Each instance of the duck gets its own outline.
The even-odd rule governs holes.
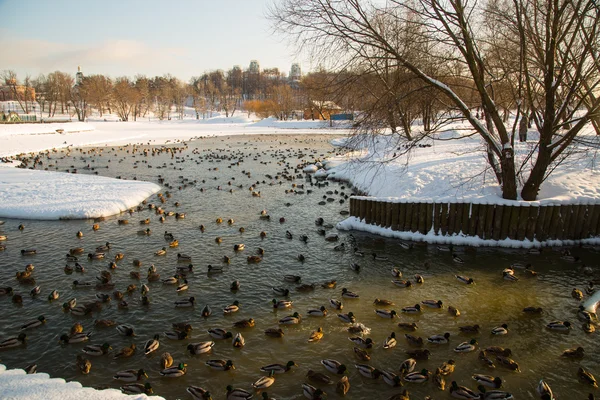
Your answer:
[[[508,328],[507,324],[503,324],[500,326],[496,327],[492,329],[491,334],[496,335],[504,335],[508,334],[508,332],[507,328]]]
[[[163,279],[161,282],[164,284],[169,285],[178,284],[179,282],[179,275],[175,275],[168,278]]]
[[[331,359],[324,359],[320,361],[323,366],[329,371],[332,373],[337,374],[343,374],[347,369],[345,365],[335,360]]]
[[[309,369],[306,375],[307,377],[308,378],[316,382],[324,384],[332,384],[333,380],[328,376],[322,373],[316,372],[312,370]]]
[[[383,380],[385,383],[393,387],[395,387],[402,386],[401,377],[391,372],[383,370],[380,371]]]
[[[529,306],[530,307],[525,307],[523,310],[524,313],[533,315],[537,315],[542,314],[543,310],[541,307],[537,307]]]
[[[182,308],[193,307],[195,303],[195,297],[188,297],[190,298],[186,298],[178,300],[174,302],[176,308]]]
[[[478,374],[474,374],[473,376],[472,374],[472,379],[476,381],[480,385],[497,389],[501,387],[503,383],[502,378],[498,377],[494,377],[489,375]]]
[[[240,305],[239,301],[235,300],[232,304],[227,306],[223,309],[223,313],[226,315],[234,313],[238,311],[239,311],[239,305]]]
[[[144,354],[147,355],[155,351],[159,348],[160,343],[159,342],[159,338],[160,338],[158,334],[155,334],[153,338],[154,339],[151,339],[147,340],[144,346]]]
[[[272,371],[268,376],[263,376],[261,377],[252,384],[255,390],[259,391],[267,388],[271,386],[275,381],[275,378]]]
[[[186,390],[191,396],[193,400],[212,400],[211,393],[206,390],[198,386],[192,386],[187,386]]]
[[[335,280],[332,280],[325,282],[322,284],[321,285],[322,288],[331,289],[335,288],[337,283],[337,281]]]
[[[389,261],[389,257],[377,255],[374,251],[371,255],[373,259],[373,260],[380,261]]]
[[[453,252],[452,257],[453,261],[456,263],[460,264],[464,264],[464,261],[458,254],[454,253]]]
[[[398,280],[392,280],[392,283],[397,286],[403,288],[408,288],[412,286],[412,282],[408,280],[400,280],[396,279]]]
[[[291,308],[293,304],[293,302],[289,300],[280,300],[278,301],[275,299],[272,300],[274,310],[275,309],[284,309]]]
[[[235,336],[232,341],[232,346],[236,348],[243,348],[245,344],[245,340],[241,333],[237,332]]]
[[[144,236],[150,236],[152,232],[150,228],[148,228],[146,229],[137,231],[137,235]]]
[[[459,275],[455,275],[455,278],[460,282],[466,284],[473,284],[475,283],[473,279],[472,278]]]
[[[211,328],[207,331],[211,337],[218,340],[221,340],[233,337],[232,333],[221,328]]]
[[[361,337],[350,337],[348,339],[360,347],[365,349],[369,349],[373,347],[373,342],[371,338],[367,338],[365,339]]]
[[[478,388],[481,393],[480,396],[481,396],[481,400],[510,400],[514,399],[514,397],[511,393],[503,391],[498,390],[494,390],[486,391],[485,387],[482,385],[478,385]]]
[[[414,322],[411,323],[401,322],[396,325],[401,329],[407,331],[415,331],[418,329],[418,325]]]
[[[459,386],[456,381],[451,382],[450,392],[451,396],[459,399],[466,400],[471,400],[480,399],[480,394],[475,392],[468,388],[463,386]]]
[[[172,366],[173,362],[173,359],[170,353],[166,352],[161,355],[159,362],[160,367],[163,369],[167,368]]]
[[[112,348],[108,343],[104,343],[101,345],[87,345],[81,350],[86,354],[92,356],[99,356],[106,355]]]
[[[234,280],[230,285],[230,290],[232,291],[236,291],[240,289],[241,284],[239,280]]]
[[[188,344],[187,349],[192,355],[197,355],[205,353],[210,352],[215,343],[213,342],[215,341],[206,341],[204,342],[192,343]]]
[[[86,333],[82,332],[78,333],[77,333],[70,335],[62,334],[59,340],[63,343],[61,344],[67,344],[80,343],[89,340],[90,336],[91,336],[91,332]]]
[[[358,347],[354,347],[353,350],[357,358],[363,361],[367,362],[371,360],[371,358],[367,351],[362,349]]]
[[[284,333],[282,329],[278,328],[267,328],[264,332],[266,336],[268,336],[274,338],[282,338],[284,335]]]
[[[584,350],[581,346],[579,347],[565,350],[561,355],[563,357],[579,359],[584,357]]]
[[[486,353],[497,355],[500,355],[506,357],[513,355],[511,349],[498,346],[489,346],[485,349]]]
[[[443,303],[442,300],[424,300],[420,303],[430,308],[442,308]]]
[[[101,252],[97,252],[99,253],[89,253],[88,255],[88,259],[91,260],[100,260],[105,258],[105,254]]]
[[[280,324],[288,325],[293,324],[299,324],[301,321],[301,317],[296,311],[293,315],[282,318],[277,322]]]
[[[415,306],[410,306],[402,308],[401,312],[408,314],[417,314],[421,313],[421,306],[418,304],[413,305]]]
[[[319,308],[317,309],[311,309],[307,310],[307,315],[315,317],[323,317],[327,316],[327,310],[324,305]]]
[[[187,370],[186,367],[187,365],[183,363],[179,363],[178,365],[163,369],[160,373],[161,376],[166,377],[173,378],[180,377],[186,374]]]
[[[313,386],[309,384],[303,382],[302,387],[304,396],[309,399],[314,400],[319,400],[323,399],[326,395],[326,394],[323,390],[316,388]]]
[[[552,391],[549,385],[542,379],[541,379],[536,387],[536,392],[542,400],[554,400],[554,396]]]
[[[260,256],[256,255],[250,255],[248,256],[247,257],[247,263],[254,264],[258,263],[262,261],[262,259]]]
[[[383,348],[385,349],[389,349],[395,347],[397,343],[395,332],[391,332],[391,334],[384,340],[383,344]]]
[[[25,333],[21,333],[16,337],[11,337],[4,340],[0,342],[0,350],[20,346],[24,344],[26,340],[27,336]]]
[[[584,295],[582,291],[574,287],[571,293],[571,297],[579,301],[583,300]]]
[[[519,364],[510,358],[509,357],[497,355],[496,359],[500,364],[501,365],[511,370],[515,371],[520,372],[520,369]]]
[[[367,378],[374,379],[378,379],[380,375],[381,377],[381,372],[377,369],[369,365],[365,364],[355,364],[355,367],[361,375]]]
[[[415,274],[414,277],[416,283],[418,284],[422,284],[424,283],[424,279],[422,275],[418,274]]]
[[[416,349],[414,350],[410,350],[405,352],[408,356],[417,360],[425,360],[430,358],[431,352],[427,349]]]
[[[83,326],[80,322],[75,322],[72,326],[70,330],[70,334],[80,333],[84,331]]]
[[[36,319],[25,324],[21,326],[20,330],[23,330],[35,328],[40,326],[45,323],[46,323],[46,319],[43,315],[39,315]]]
[[[460,312],[456,307],[452,306],[448,306],[448,313],[453,316],[456,317],[460,316]]]
[[[396,278],[402,278],[402,272],[397,268],[392,268],[391,271],[392,276]]]
[[[12,295],[13,293],[13,291],[12,287],[4,287],[0,288],[0,296],[8,295]]]
[[[301,277],[296,275],[284,275],[284,281],[292,283],[298,283],[301,281]]]
[[[280,296],[286,297],[288,296],[290,292],[289,289],[278,287],[272,287],[273,292],[277,295]]]
[[[164,332],[165,337],[171,340],[185,340],[188,336],[188,332],[184,331],[176,331],[172,332],[166,331],[168,332]]]
[[[355,263],[351,263],[350,266],[351,270],[353,270],[355,272],[360,272],[361,268],[361,266],[359,264]]]
[[[436,371],[436,373],[438,369],[440,374],[446,376],[454,372],[455,368],[455,360],[451,359],[441,364],[443,365],[441,365]]]
[[[427,369],[424,369],[419,372],[412,372],[407,374],[403,376],[403,380],[406,382],[413,383],[422,383],[428,381],[430,373]]]
[[[34,255],[38,253],[37,252],[36,249],[22,249],[21,251],[21,255],[26,256]]]
[[[121,324],[116,327],[116,329],[119,333],[120,334],[124,336],[135,336],[134,330],[132,326],[125,324]]]
[[[476,350],[476,347],[477,343],[476,339],[472,339],[471,341],[467,342],[463,342],[457,346],[454,350],[456,352],[464,353],[466,352],[470,352]]]
[[[148,376],[143,369],[136,370],[132,369],[128,369],[130,370],[126,370],[118,372],[113,376],[113,379],[122,381],[127,382],[135,382],[141,380],[143,377],[148,378]]]
[[[125,394],[129,394],[133,395],[138,394],[144,394],[149,395],[153,393],[153,390],[151,385],[148,381],[144,384],[138,383],[129,384],[121,386],[121,391]]]
[[[341,310],[343,309],[343,305],[341,301],[334,299],[329,299],[329,303],[330,307],[337,310]]]
[[[179,241],[177,240],[173,240],[169,242],[169,247],[171,248],[175,248],[179,246]],[[179,259],[178,260],[179,262]]]
[[[337,314],[338,318],[343,322],[348,323],[353,323],[357,320],[352,312],[350,312],[346,314]]]
[[[480,351],[478,356],[478,360],[486,366],[490,368],[495,368],[495,366],[492,360],[488,357],[486,352],[482,350],[483,351]]]
[[[429,343],[438,344],[445,344],[449,343],[449,341],[450,333],[447,332],[443,334],[439,334],[428,337],[427,340]]]
[[[404,360],[400,366],[399,370],[401,375],[406,375],[404,374],[410,373],[414,371],[417,363],[416,359],[412,358],[407,358],[409,359]]]
[[[375,312],[377,316],[388,319],[392,319],[396,317],[397,315],[396,311],[394,310],[388,310],[376,309]]]
[[[233,323],[233,326],[237,328],[248,328],[253,327],[255,326],[255,322],[253,318],[248,318],[250,319],[237,321]]]
[[[308,342],[310,342],[319,341],[323,336],[324,335],[322,327],[318,327],[318,329],[312,332],[308,340]]]
[[[212,359],[214,360],[209,360],[205,362],[205,366],[206,365],[216,370],[221,371],[227,371],[231,369],[235,369],[235,367],[232,361],[233,360]]]
[[[290,360],[285,365],[281,364],[272,364],[266,365],[261,367],[260,370],[268,373],[273,372],[276,374],[282,374],[286,372],[290,371],[291,367],[296,366],[298,365],[295,362]]]
[[[569,321],[554,321],[547,324],[546,327],[547,328],[551,330],[559,331],[563,332],[567,332],[571,329],[571,325]]]
[[[390,306],[395,305],[392,301],[384,299],[375,298],[373,304],[377,306]]]
[[[409,344],[415,346],[422,346],[424,342],[422,338],[423,337],[417,337],[409,334],[405,334],[404,336]]]
[[[85,375],[89,374],[90,371],[92,366],[91,362],[86,358],[83,355],[79,354],[76,358],[76,365],[80,372]]]
[[[163,248],[159,250],[154,253],[155,256],[163,256],[167,254],[167,250],[166,247],[163,247]]]
[[[582,367],[579,367],[577,374],[578,378],[579,378],[580,382],[587,384],[595,388],[598,388],[598,385],[596,379],[591,372]]]
[[[118,352],[114,355],[113,359],[125,358],[130,357],[135,353],[136,349],[136,345],[134,343],[127,347],[124,347]]]
[[[446,382],[445,381],[444,376],[441,372],[440,368],[437,368],[434,374],[433,375],[433,381],[436,386],[441,390],[444,391],[445,389]]]

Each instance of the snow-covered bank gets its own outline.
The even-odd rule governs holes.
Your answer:
[[[80,219],[114,215],[136,206],[148,197],[160,190],[160,186],[150,182],[123,180],[96,176],[11,168],[0,168],[0,217],[8,218],[54,220],[59,219]]]
[[[50,378],[48,374],[42,373],[27,375],[24,370],[18,369],[7,370],[3,364],[0,364],[0,398],[14,400],[79,400],[83,399],[90,400],[139,400],[150,399],[145,394],[133,395],[126,395],[115,389],[98,390],[84,387],[79,382],[67,382],[63,379],[59,378]],[[163,397],[153,396],[152,399],[160,400]]]

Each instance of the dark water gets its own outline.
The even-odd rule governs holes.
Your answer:
[[[38,370],[88,386],[117,388],[122,384],[111,377],[120,370],[145,368],[155,393],[170,399],[189,397],[184,388],[193,384],[210,390],[214,399],[225,398],[225,387],[230,384],[251,391],[263,365],[294,360],[299,366],[277,377],[268,395],[278,398],[302,398],[301,386],[309,369],[331,375],[318,361],[330,357],[347,365],[351,387],[347,399],[383,399],[401,391],[382,382],[362,377],[352,365],[362,362],[355,357],[346,327],[327,304],[331,298],[342,300],[341,289],[345,287],[361,296],[357,300],[344,300],[344,312],[353,311],[358,321],[370,328],[373,342],[370,365],[396,373],[410,347],[396,323],[416,322],[420,328],[412,334],[423,337],[450,332],[450,345],[424,344],[432,353],[430,360],[417,362],[417,368],[433,371],[447,359],[456,360],[456,371],[447,378],[446,394],[429,382],[418,384],[405,383],[413,398],[446,398],[451,381],[476,389],[471,374],[480,373],[503,377],[503,388],[519,399],[536,398],[535,387],[542,377],[550,384],[557,398],[584,398],[598,391],[577,381],[578,366],[599,374],[598,333],[585,334],[576,316],[578,302],[569,295],[574,286],[583,290],[590,278],[582,273],[582,264],[597,267],[598,249],[572,249],[583,262],[569,263],[560,259],[561,249],[545,249],[541,255],[530,255],[521,250],[455,248],[466,263],[456,264],[449,253],[422,243],[407,251],[397,241],[358,232],[337,232],[334,227],[326,227],[327,234],[338,233],[338,242],[327,242],[314,224],[317,217],[332,225],[344,218],[339,212],[347,209],[350,190],[344,183],[331,182],[325,187],[311,186],[297,165],[324,157],[333,151],[326,137],[219,137],[190,142],[179,152],[142,155],[140,149],[104,147],[89,154],[76,150],[51,154],[42,165],[61,170],[77,168],[79,173],[93,173],[87,164],[101,175],[155,181],[161,174],[172,196],[162,205],[156,195],[147,200],[169,211],[186,212],[186,219],[167,218],[163,224],[152,209],[105,219],[97,232],[92,230],[93,221],[29,221],[7,220],[0,233],[8,235],[7,249],[0,253],[0,285],[11,286],[24,297],[23,306],[12,304],[9,296],[0,297],[0,339],[17,335],[21,325],[43,314],[48,323],[28,331],[27,346],[0,351],[0,361],[10,368],[21,368],[36,362]],[[95,300],[96,289],[73,289],[72,280],[94,281],[119,251],[126,255],[112,272],[115,289],[124,291],[129,284],[142,285],[149,265],[154,264],[162,279],[174,275],[179,252],[191,255],[195,273],[188,275],[189,291],[178,294],[173,286],[150,282],[150,306],[142,306],[140,290],[125,298],[130,307],[120,310],[114,300],[92,315],[80,318],[62,311],[61,303],[74,296],[81,305]],[[90,375],[79,374],[74,361],[85,344],[60,345],[58,340],[78,320],[91,335],[90,344],[110,343],[114,350],[109,356],[89,357],[93,365]],[[509,347],[522,372],[516,373],[497,365],[493,371],[477,361],[478,351],[462,354],[452,351],[458,344],[476,337],[481,349],[491,345]],[[192,356],[185,350],[188,343],[211,340],[206,329],[220,327],[243,334],[247,345],[242,349],[233,348],[230,340],[217,341],[210,353]],[[65,255],[71,247],[85,247],[86,254],[107,241],[112,245],[106,260],[90,261],[81,256],[85,273],[64,274]],[[168,350],[176,361],[187,363],[187,375],[173,379],[160,377],[159,356]],[[300,325],[284,326],[285,338],[275,340],[264,335],[264,329],[278,327],[277,320],[296,311],[304,316]],[[530,279],[517,269],[518,283],[502,280],[502,270],[514,262],[532,263],[539,276]],[[32,285],[19,285],[14,275],[31,262],[35,267],[33,275],[42,292],[36,299],[29,295]],[[121,337],[115,328],[94,328],[93,319],[111,319],[134,326],[136,337]],[[408,280],[418,272],[426,282],[405,290],[392,284],[391,267],[399,268]],[[373,298],[391,299],[400,317],[389,321],[375,315]],[[292,310],[272,310],[273,286],[291,289]],[[163,335],[174,322],[190,322],[194,329],[188,339],[174,342]],[[400,309],[427,299],[443,300],[444,310],[425,308],[419,316],[400,314]],[[226,372],[214,371],[204,364],[209,359],[232,359],[237,369]],[[285,274],[301,275],[303,284],[317,283],[313,292],[296,292],[297,284],[282,281]],[[574,326],[567,335],[550,331],[544,325],[554,320],[569,320]],[[179,242],[179,248],[168,249],[166,256],[154,256],[154,252],[168,245],[162,234],[169,230]],[[162,335],[159,350],[145,357],[140,348],[156,334]],[[134,342],[139,348],[132,358],[114,360],[111,354]],[[586,350],[582,360],[561,358],[563,350],[579,346]],[[192,295],[198,300],[195,308],[175,309],[174,301]],[[256,327],[239,330],[232,327],[232,322],[253,317]],[[330,314],[325,318],[308,317],[307,309],[326,306]],[[382,341],[394,330],[399,344],[393,349],[382,349]],[[247,264],[246,257],[261,248],[265,251],[260,264]],[[240,312],[225,317],[220,310],[238,299]],[[521,310],[529,305],[544,308],[541,316],[525,316]],[[480,324],[480,334],[460,334],[459,326]],[[320,342],[306,342],[311,332],[321,326],[325,334]],[[493,337],[490,330],[506,322],[510,334]],[[455,273],[472,277],[477,284],[469,287],[455,280]],[[335,386],[312,383],[336,399]],[[207,265],[224,267],[223,274],[207,275]],[[51,303],[46,298],[53,288],[60,292],[60,299]],[[460,317],[451,316],[444,308],[450,304],[460,310]],[[20,249],[36,248],[35,256],[21,257]],[[337,280],[336,289],[320,288],[321,282]],[[228,289],[233,280],[240,280],[241,289],[234,293]],[[214,313],[206,319],[199,314],[206,304]],[[358,258],[351,249],[357,245],[367,256]],[[135,281],[128,273],[139,270],[143,280]],[[151,236],[139,236],[136,231],[151,228]],[[385,262],[368,256],[374,252],[389,259]],[[245,251],[234,252],[234,244],[245,243]],[[358,274],[349,267],[352,262],[362,266]],[[270,220],[260,219],[262,209],[272,216]],[[142,268],[132,266],[133,259],[142,260]],[[151,218],[151,225],[140,225],[138,221]],[[129,219],[129,225],[118,225],[118,219]],[[231,257],[230,265],[221,262],[224,255]],[[332,250],[344,242],[346,251]],[[308,236],[307,244],[299,239],[302,233]],[[299,253],[306,257],[304,263],[297,260]],[[21,232],[17,227],[22,221],[26,228]],[[251,185],[261,196],[252,196]],[[293,234],[292,240],[285,237],[288,230]],[[75,237],[79,229],[85,237]]]

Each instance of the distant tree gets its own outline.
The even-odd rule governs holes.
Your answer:
[[[113,98],[114,110],[118,117],[123,121],[128,121],[138,102],[139,94],[131,81],[128,77],[120,77],[115,80],[113,87],[112,98]]]

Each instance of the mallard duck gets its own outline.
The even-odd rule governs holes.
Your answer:
[[[398,393],[389,397],[388,400],[409,400],[409,393],[407,389],[405,389],[400,393]],[[427,397],[426,400],[428,399]]]
[[[137,231],[137,235],[144,236],[150,236],[152,232],[150,228],[148,228],[146,229]]]
[[[449,314],[455,317],[456,317],[460,316],[460,312],[456,307],[452,306],[448,306],[448,310]]]
[[[405,352],[408,356],[415,359],[416,360],[425,360],[430,358],[431,352],[427,349],[417,349],[413,350],[410,350]]]
[[[157,334],[151,339],[147,340],[144,346],[144,354],[147,355],[155,351],[159,348],[160,343],[159,340],[160,336]]]
[[[76,365],[79,370],[81,373],[86,375],[90,372],[92,365],[90,361],[83,356],[83,355],[79,354],[76,358]]]
[[[329,299],[329,303],[330,307],[337,310],[341,310],[343,309],[343,305],[341,301],[334,299]]]
[[[179,241],[177,240],[171,240],[173,241],[169,242],[169,247],[171,248],[175,248],[179,246]],[[178,260],[179,262],[179,257]]]
[[[166,377],[173,378],[180,377],[186,374],[187,370],[186,368],[186,364],[182,363],[177,364],[179,365],[163,369],[160,373],[161,376]]]
[[[423,337],[417,337],[410,334],[404,334],[405,338],[410,345],[417,346],[422,346],[424,342],[422,338]]]
[[[166,337],[171,340],[185,340],[188,336],[188,332],[184,331],[175,331],[173,332],[164,332],[165,337]]]
[[[449,343],[449,341],[450,333],[447,332],[443,334],[434,335],[427,338],[428,343],[439,344],[445,344]]]
[[[409,331],[414,331],[418,329],[418,325],[414,322],[411,323],[401,322],[396,325],[401,329]]]
[[[498,346],[488,346],[485,350],[485,352],[490,354],[499,355],[507,357],[512,355],[512,353],[511,349]]]
[[[417,363],[416,359],[412,358],[411,358],[404,360],[400,366],[399,370],[401,375],[405,375],[414,371]]]
[[[269,387],[275,382],[275,378],[273,375],[273,371],[271,371],[269,375],[270,376],[265,376],[261,377],[251,385],[258,391],[265,389]]]
[[[124,347],[118,352],[114,355],[113,359],[124,358],[130,357],[135,353],[136,349],[136,345],[134,343],[127,347]]]
[[[571,329],[571,325],[569,321],[563,321],[565,322],[559,321],[554,321],[547,324],[546,327],[547,328],[551,330],[554,330],[563,332],[567,332]]]
[[[120,388],[123,393],[135,395],[136,394],[144,394],[149,395],[153,393],[153,391],[152,387],[150,383],[146,382],[145,384],[137,383],[130,384],[124,385]]]
[[[239,290],[241,285],[239,280],[234,280],[230,285],[230,289],[231,291],[235,291]]]
[[[278,301],[275,299],[272,300],[274,310],[275,309],[284,309],[291,308],[293,304],[293,302],[289,300],[280,300]]]
[[[596,331],[595,327],[590,321],[583,323],[582,328],[586,333],[592,333]]]
[[[582,300],[584,296],[582,291],[576,288],[574,288],[571,293],[571,296],[575,299],[579,301],[581,301]]]
[[[284,275],[284,281],[292,283],[298,283],[301,281],[301,277],[296,275]]]
[[[320,389],[319,389],[309,384],[303,382],[302,387],[304,396],[309,399],[314,400],[319,400],[323,399],[326,395],[327,394]]]
[[[264,332],[267,336],[275,338],[280,338],[284,336],[284,333],[282,329],[278,328],[267,328]]]
[[[541,307],[527,307],[523,309],[523,312],[527,314],[539,315],[540,314],[544,311],[543,310]]]
[[[192,257],[189,255],[181,253],[178,253],[177,256],[177,261],[180,262],[190,262],[192,261]]]
[[[391,332],[390,336],[389,336],[384,340],[383,344],[383,348],[385,349],[389,349],[395,347],[397,343],[395,332]]]
[[[434,383],[440,390],[444,391],[446,383],[443,375],[440,368],[437,368],[434,374],[433,375],[433,381]]]
[[[481,393],[480,396],[481,396],[481,400],[510,400],[514,399],[514,396],[510,393],[503,391],[497,390],[493,390],[487,391],[483,385],[478,385],[478,388]]]
[[[279,296],[288,296],[290,292],[289,289],[278,287],[273,287],[272,289],[275,294]]]
[[[462,352],[460,353],[470,352],[476,350],[476,347],[477,343],[476,339],[471,339],[471,341],[467,342],[463,342],[457,346],[454,350],[456,352]]]
[[[293,315],[282,318],[277,322],[280,324],[288,325],[291,324],[299,324],[301,321],[301,316],[296,311]]]
[[[140,291],[143,297],[144,296],[148,294],[150,290],[149,288],[146,284],[142,284]]]
[[[480,351],[478,356],[478,360],[486,366],[490,368],[495,368],[495,366],[492,360],[488,357],[486,352],[482,350],[483,351]]]
[[[402,272],[397,268],[392,268],[391,271],[392,276],[396,278],[402,278]]]
[[[253,318],[248,318],[250,319],[237,321],[233,323],[233,326],[237,328],[248,328],[253,327],[255,326],[255,322]]]
[[[356,319],[353,313],[353,312],[350,312],[346,314],[337,314],[338,318],[343,322],[348,323],[353,323],[357,320]]]
[[[451,396],[457,398],[465,400],[469,400],[480,399],[480,395],[472,390],[468,388],[463,386],[459,386],[454,380],[451,384],[450,391]]]
[[[76,237],[81,238],[83,237],[83,233],[82,231],[78,231],[76,234]]]
[[[417,314],[421,313],[421,306],[418,304],[413,305],[415,306],[410,306],[402,308],[402,310],[400,310],[404,313],[411,314]]]
[[[424,300],[420,303],[430,308],[442,308],[443,303],[442,300]]]
[[[134,330],[132,326],[130,325],[125,324],[121,324],[116,327],[116,329],[119,333],[120,335],[127,336],[135,336]]]
[[[193,400],[212,400],[211,393],[206,390],[198,386],[189,386],[185,389],[191,396]]]
[[[45,316],[41,315],[36,319],[25,324],[21,326],[20,330],[23,330],[35,328],[40,326],[46,322]]]
[[[254,264],[258,263],[262,261],[262,259],[260,256],[256,255],[249,255],[251,256],[247,256],[247,263]]]
[[[582,367],[579,367],[577,374],[578,378],[579,378],[580,382],[590,385],[595,388],[599,387],[598,386],[596,379],[591,372]]]
[[[208,360],[205,364],[210,367],[216,370],[221,371],[227,371],[231,369],[235,369],[235,367],[232,361],[230,360],[215,359],[213,360]]]
[[[25,341],[27,337],[25,333],[21,333],[16,337],[11,337],[4,340],[0,342],[0,350],[19,346],[25,343]]]
[[[508,328],[507,324],[502,324],[502,325],[493,329],[492,328],[491,334],[496,335],[504,335],[508,334],[508,330],[506,329]]]
[[[393,302],[389,300],[376,298],[373,303],[374,305],[379,306],[391,306],[395,304]]]
[[[218,328],[212,328],[207,331],[212,338],[219,340],[221,340],[233,337],[232,333],[225,330],[226,329]]]
[[[342,374],[347,370],[346,366],[335,360],[331,359],[324,359],[320,361],[323,366],[329,371],[336,374]]]
[[[272,364],[266,365],[261,367],[260,370],[264,372],[273,372],[276,374],[281,374],[290,371],[291,367],[293,366],[297,366],[297,364],[293,361],[288,361],[285,365],[281,364]]]
[[[182,308],[193,307],[195,303],[195,297],[188,297],[190,298],[186,298],[178,300],[174,302],[176,308]]]
[[[332,280],[325,282],[322,284],[321,283],[321,287],[328,289],[332,289],[336,287],[337,281],[335,280]]]
[[[13,290],[12,287],[2,287],[4,288],[0,288],[0,295],[2,296],[7,295],[11,295],[13,294]]]
[[[326,375],[312,370],[308,370],[306,377],[316,382],[318,382],[324,384],[329,384],[333,383],[333,381],[330,377]]]
[[[221,266],[217,266],[209,265],[208,266],[207,274],[210,275],[223,273],[223,269]]]
[[[312,332],[308,340],[308,342],[310,342],[319,341],[323,336],[324,335],[322,327],[319,327],[318,329]]]
[[[184,276],[188,273],[192,273],[194,272],[194,268],[193,264],[189,264],[184,266],[182,265],[180,265],[176,266],[176,271],[179,276]]]
[[[561,356],[569,358],[574,358],[578,359],[584,357],[584,351],[583,347],[576,347],[578,348],[573,348],[565,350],[561,355]]]
[[[452,258],[455,263],[462,264],[464,263],[464,261],[458,254],[454,253],[452,254]]]
[[[388,310],[376,309],[375,311],[376,315],[383,318],[392,319],[397,316],[397,314],[395,310]]]
[[[455,275],[456,279],[460,282],[466,284],[474,284],[474,280],[471,278],[459,275]]]
[[[163,256],[167,254],[167,250],[166,247],[163,247],[163,248],[159,250],[154,253],[155,256]]]
[[[310,309],[306,312],[309,316],[318,317],[323,317],[327,316],[327,311],[325,307],[323,306],[322,306],[318,309]]]
[[[226,396],[227,400],[247,400],[251,398],[252,398],[252,394],[243,389],[237,388],[234,389],[230,384],[226,387],[227,392]]]
[[[76,280],[74,281],[73,282],[73,287],[76,288],[92,288],[94,285],[90,282]]]
[[[408,288],[412,286],[412,282],[408,280],[404,280],[396,279],[397,280],[392,280],[392,283],[397,286],[403,288]]]
[[[350,337],[348,339],[360,347],[366,349],[372,348],[373,346],[373,342],[371,338],[368,338],[364,339],[361,337]]]
[[[91,337],[91,332],[86,333],[82,332],[78,333],[75,333],[70,335],[62,334],[59,340],[63,343],[61,344],[67,344],[80,343],[89,340],[90,335]]]
[[[538,384],[536,388],[536,391],[539,396],[542,400],[554,400],[553,392],[552,391],[548,384],[542,379],[541,379]]]
[[[132,369],[128,369],[130,370],[126,370],[118,372],[113,376],[113,379],[122,381],[127,382],[135,382],[140,380],[145,377],[145,379],[149,377],[143,369],[136,370]]]
[[[173,362],[173,359],[170,353],[166,352],[161,355],[159,362],[160,367],[163,369],[167,368],[172,366]]]
[[[369,365],[365,364],[355,364],[355,367],[361,375],[367,378],[374,379],[378,379],[381,374],[381,372],[377,369]]]
[[[25,249],[21,250],[21,255],[26,256],[34,255],[38,253],[37,252],[35,249]]]
[[[472,379],[478,382],[478,384],[496,389],[501,387],[503,383],[502,378],[498,377],[494,377],[489,375],[478,374],[474,374],[473,376],[472,374]]]
[[[195,343],[191,343],[187,346],[187,350],[191,353],[189,354],[196,355],[205,353],[210,352],[215,343],[212,341],[207,341],[203,342]]]
[[[418,274],[415,274],[414,277],[415,282],[418,284],[422,284],[424,283],[424,279],[422,275]]]
[[[314,284],[302,284],[302,285],[295,287],[296,291],[301,292],[312,292],[315,288],[316,285]]]
[[[231,314],[238,311],[239,309],[239,304],[240,304],[236,299],[232,304],[227,306],[223,309],[223,313],[226,315]]]
[[[235,336],[232,341],[232,346],[236,348],[243,348],[245,345],[245,340],[241,333],[237,332]]]
[[[419,372],[412,372],[407,374],[403,376],[403,380],[410,383],[422,383],[428,381],[430,373],[427,369],[424,369]]]
[[[101,356],[107,354],[112,348],[108,343],[104,343],[101,345],[87,345],[81,350],[86,354],[92,356]]]
[[[501,365],[511,370],[515,371],[520,372],[520,369],[519,364],[510,358],[509,357],[497,355],[496,359],[500,364]]]
[[[514,271],[512,272],[504,272],[503,275],[503,279],[508,281],[511,282],[516,282],[520,279],[518,277],[514,275]]]
[[[379,371],[385,383],[393,387],[395,387],[402,386],[401,377],[391,372],[383,370],[382,370],[380,371]]]

